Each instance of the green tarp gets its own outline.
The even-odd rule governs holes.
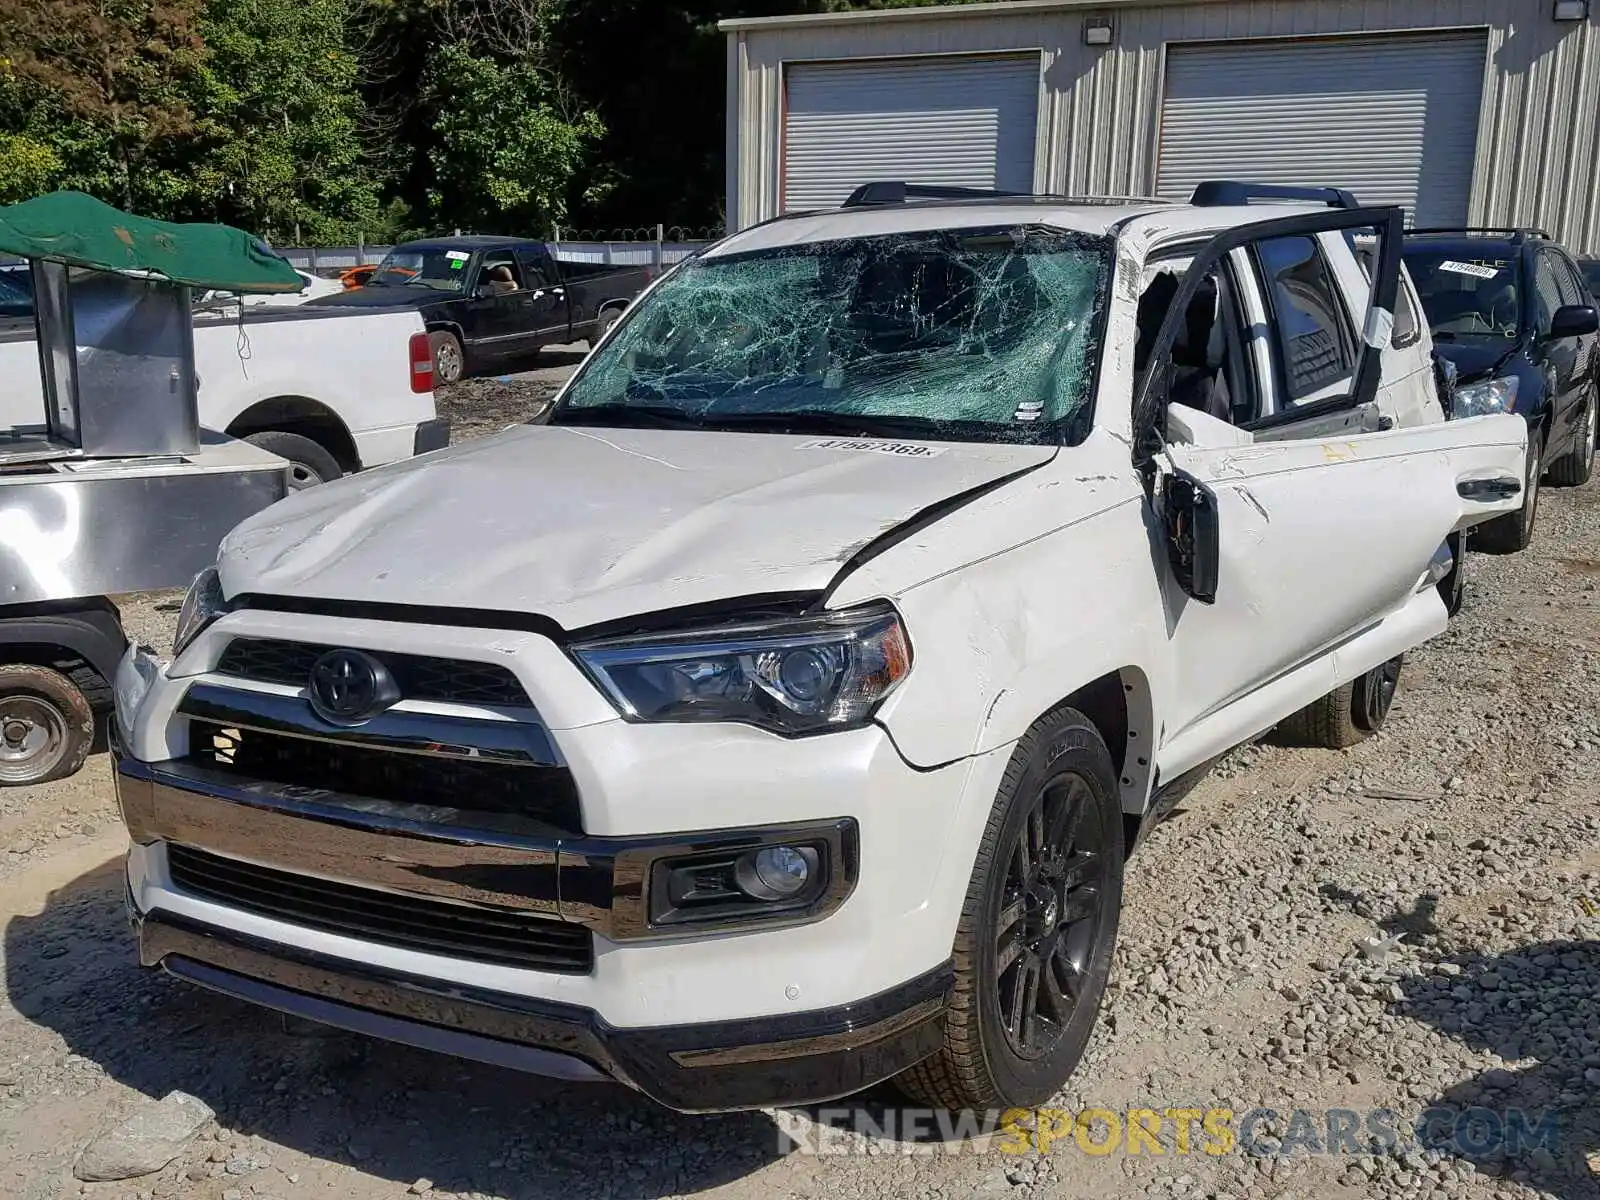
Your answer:
[[[240,293],[281,293],[301,291],[305,284],[293,268],[256,238],[243,231],[219,224],[170,223],[127,214],[81,192],[60,191],[0,209],[0,252],[112,272],[151,272],[179,284]]]

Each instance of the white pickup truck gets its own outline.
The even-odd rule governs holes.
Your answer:
[[[1444,630],[1448,539],[1520,504],[1527,423],[1505,414],[1444,421],[1426,330],[1403,314],[1400,210],[1255,199],[1242,185],[1210,185],[1191,203],[1102,203],[870,186],[842,210],[794,214],[735,234],[659,280],[602,340],[556,400],[549,421],[290,498],[236,529],[187,595],[171,662],[133,650],[117,679],[117,793],[131,837],[127,897],[143,963],[216,990],[350,1029],[572,1079],[616,1078],[679,1110],[816,1102],[892,1077],[912,1096],[948,1108],[1032,1106],[1055,1094],[1081,1057],[1108,979],[1128,852],[1211,761],[1281,722],[1336,745],[1383,722],[1404,652]]]
[[[246,306],[242,318],[237,305],[195,313],[194,336],[201,425],[251,441],[291,462],[293,486],[303,488],[359,470],[401,460],[449,444],[449,423],[438,416],[434,402],[431,353],[421,317],[405,310],[345,311],[296,307]],[[0,427],[43,427],[44,407],[34,327],[26,295],[0,313],[0,374],[8,383],[0,393]]]

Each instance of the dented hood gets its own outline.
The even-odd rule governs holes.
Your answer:
[[[570,629],[653,611],[747,596],[824,589],[853,552],[931,506],[1050,459],[1051,447],[879,441],[756,433],[523,426],[494,437],[300,492],[241,524],[223,543],[220,567],[224,592],[502,611],[545,616]]]

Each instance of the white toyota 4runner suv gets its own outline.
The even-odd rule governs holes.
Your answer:
[[[912,1097],[949,1107],[1031,1105],[1054,1094],[1079,1060],[1107,982],[1128,851],[1172,797],[1219,755],[1289,718],[1313,737],[1339,743],[1382,720],[1402,653],[1445,628],[1442,547],[1457,530],[1518,507],[1527,424],[1515,415],[1443,420],[1425,330],[1401,318],[1400,210],[1259,200],[1241,185],[1205,188],[1193,204],[1101,203],[873,185],[840,210],[793,215],[733,235],[657,281],[576,372],[543,423],[296,494],[236,529],[187,597],[171,662],[134,650],[118,677],[118,795],[132,841],[126,876],[142,962],[219,991],[353,1030],[570,1079],[613,1077],[681,1111],[780,1105],[837,1097],[893,1076]]]

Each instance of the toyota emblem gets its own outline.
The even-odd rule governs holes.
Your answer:
[[[364,652],[350,649],[336,649],[322,655],[312,664],[308,683],[309,701],[316,714],[329,723],[343,725],[361,724],[389,708],[401,698],[401,692],[392,674],[379,660]]]

